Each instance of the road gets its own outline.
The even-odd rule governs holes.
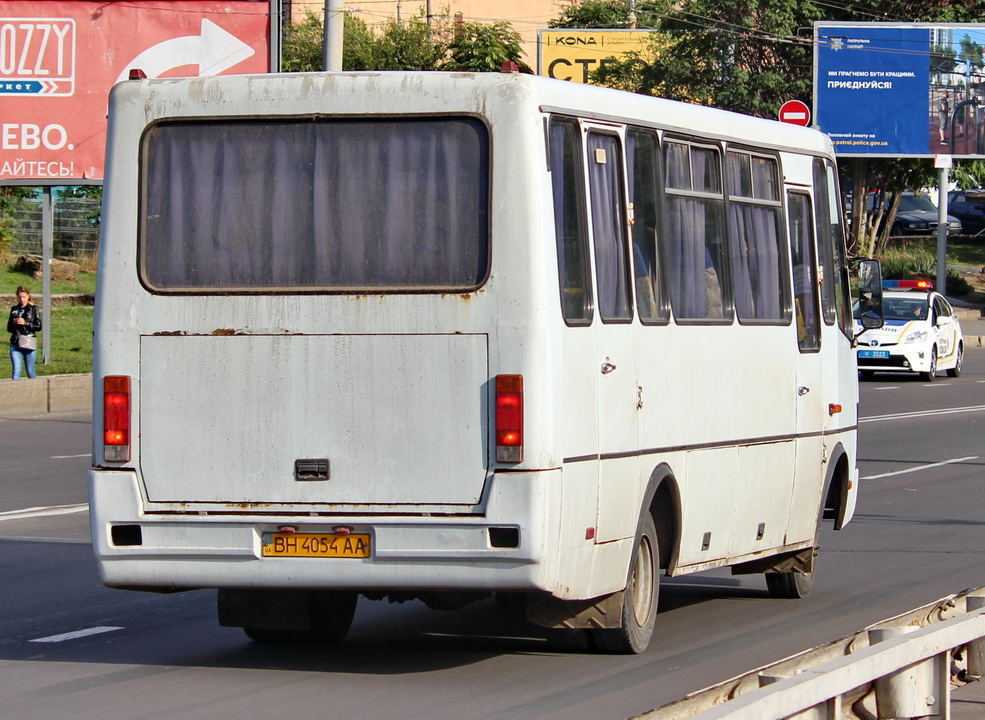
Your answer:
[[[212,591],[159,595],[109,590],[101,587],[88,543],[85,480],[90,443],[87,417],[67,416],[38,420],[0,420],[0,673],[0,716],[19,720],[65,718],[112,720],[290,717],[566,719],[628,718],[740,673],[856,631],[869,624],[963,589],[985,585],[985,472],[981,439],[985,421],[985,350],[968,352],[963,377],[930,383],[886,376],[862,384],[859,511],[844,532],[824,531],[819,573],[812,596],[802,602],[769,599],[762,576],[733,577],[723,570],[664,582],[654,643],[641,657],[552,654],[536,630],[491,602],[444,614],[418,604],[392,605],[361,601],[351,634],[343,645],[271,647],[249,642],[239,630],[217,627]]]

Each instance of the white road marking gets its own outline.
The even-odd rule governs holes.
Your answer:
[[[91,452],[79,454],[73,455],[67,455],[51,456],[50,460],[51,459],[71,459],[85,457],[91,457]]]
[[[36,643],[57,643],[114,631],[123,629],[122,627],[108,626],[100,626],[36,639],[29,640],[29,642]]]
[[[868,417],[859,419],[859,423],[876,422],[887,420],[917,418],[936,415],[945,415],[961,413],[978,412],[985,412],[985,405],[979,405],[954,408],[934,409],[922,411],[916,411]]]
[[[959,458],[923,465],[915,466],[901,470],[891,472],[868,476],[860,478],[862,480],[869,480],[878,479],[906,474],[919,471],[978,459],[977,456],[969,456],[967,457]]]
[[[900,389],[901,386],[882,386],[874,389],[878,391],[885,390],[891,390]]]
[[[78,513],[88,511],[88,504],[79,504],[77,505],[72,505],[41,507],[34,507],[17,510],[0,512],[0,522],[7,520],[35,518]]]

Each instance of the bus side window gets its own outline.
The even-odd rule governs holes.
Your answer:
[[[820,323],[817,293],[817,265],[814,248],[812,216],[809,196],[797,193],[793,193],[788,196],[788,209],[790,228],[791,253],[794,288],[794,304],[797,324],[799,348],[803,353],[820,350]]]
[[[833,324],[836,320],[841,331],[851,339],[853,331],[853,324],[850,317],[851,305],[842,214],[838,205],[839,192],[837,187],[835,170],[831,163],[816,158],[813,163],[813,180],[816,203],[815,211],[818,236],[818,246],[824,271],[821,286],[822,311],[825,324]]]
[[[654,131],[630,129],[626,137],[626,149],[629,183],[629,195],[633,216],[630,221],[630,230],[633,243],[634,272],[637,306],[642,323],[667,322],[669,315],[669,309],[662,295],[662,283],[660,276],[659,258],[656,251],[659,224],[658,209],[658,198],[659,160],[657,139]]]
[[[549,129],[550,168],[552,177],[553,197],[561,308],[565,322],[569,325],[587,325],[592,323],[594,307],[590,277],[585,199],[585,190],[580,129],[576,121],[566,118],[551,118]]]
[[[663,246],[672,305],[676,318],[688,320],[709,319],[731,319],[727,303],[727,263],[724,250],[723,200],[718,150],[693,146],[682,142],[669,142],[665,144],[667,229]]]
[[[729,234],[733,276],[734,301],[736,314],[740,321],[789,321],[789,297],[786,259],[782,239],[782,210],[777,159],[740,151],[728,151],[726,165],[729,197]]]
[[[594,243],[599,313],[603,321],[632,321],[633,311],[629,287],[629,267],[628,246],[626,234],[627,222],[623,186],[622,155],[619,138],[614,135],[592,132],[587,136],[588,154],[588,170],[591,200],[591,215]]]

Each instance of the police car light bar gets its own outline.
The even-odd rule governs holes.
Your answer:
[[[905,290],[933,290],[933,284],[928,280],[884,280],[882,284],[884,289]]]

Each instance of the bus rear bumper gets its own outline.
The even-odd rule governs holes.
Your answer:
[[[145,514],[136,475],[132,470],[93,470],[89,471],[90,519],[93,545],[103,582],[108,586],[160,591],[200,588],[274,588],[349,589],[363,591],[410,590],[526,591],[535,590],[554,591],[557,567],[546,559],[547,536],[557,534],[555,513],[545,511],[552,489],[557,490],[554,473],[510,474],[493,487],[483,515],[428,517],[420,515],[336,516],[201,515],[194,513]],[[370,557],[263,557],[263,535],[289,525],[299,536],[311,533],[329,534],[341,526],[353,534],[369,534]]]

